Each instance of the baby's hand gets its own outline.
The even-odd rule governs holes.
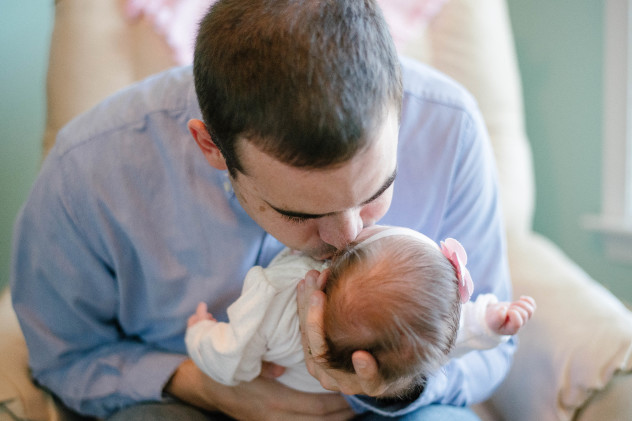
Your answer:
[[[531,297],[527,296],[521,296],[519,300],[510,303],[502,302],[491,304],[487,307],[486,320],[491,330],[500,335],[514,335],[523,327],[532,316],[536,308],[535,300]]]
[[[189,317],[187,324],[188,327],[190,327],[197,323],[201,321],[206,320],[216,321],[216,320],[208,310],[206,303],[200,302],[197,307],[196,311],[193,315]]]

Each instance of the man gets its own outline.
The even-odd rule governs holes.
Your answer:
[[[183,336],[187,318],[202,299],[217,319],[226,319],[226,307],[238,296],[245,273],[253,265],[266,265],[284,244],[322,260],[353,240],[363,228],[377,222],[413,228],[436,240],[454,236],[467,248],[477,293],[492,292],[504,301],[510,294],[493,161],[484,126],[471,98],[456,84],[420,64],[398,60],[381,13],[372,1],[346,0],[227,0],[218,2],[201,23],[193,68],[176,69],[151,78],[109,99],[64,127],[17,222],[11,294],[30,350],[30,363],[35,379],[78,413],[118,419],[223,419],[219,412],[238,419],[348,419],[356,412],[373,412],[364,418],[407,414],[413,419],[476,419],[466,406],[487,398],[508,372],[514,343],[451,361],[439,374],[426,380],[413,400],[375,399],[386,386],[376,381],[376,362],[368,351],[358,350],[353,357],[356,376],[323,369],[314,358],[324,347],[321,334],[323,277],[310,273],[299,287],[298,302],[308,367],[325,387],[346,394],[310,395],[290,390],[273,380],[283,368],[267,365],[260,379],[234,387],[221,386],[201,373],[184,354]]]

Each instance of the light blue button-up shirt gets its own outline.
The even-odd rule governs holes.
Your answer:
[[[225,320],[227,306],[239,295],[245,273],[254,265],[266,265],[283,246],[264,232],[242,209],[231,189],[226,173],[210,167],[187,130],[187,120],[201,117],[193,88],[191,67],[173,69],[122,91],[68,124],[59,134],[57,143],[47,159],[16,224],[11,285],[14,304],[30,350],[30,364],[34,378],[61,398],[69,406],[83,413],[104,416],[135,402],[163,399],[162,388],[180,363],[186,358],[183,338],[187,320],[199,301],[206,301],[215,318]],[[489,140],[474,100],[460,86],[423,65],[403,59],[405,92],[400,127],[398,169],[392,205],[380,223],[411,227],[438,241],[450,236],[459,239],[469,254],[468,266],[475,283],[475,294],[493,292],[502,300],[511,297],[495,169]],[[347,397],[356,411],[404,412],[429,403],[468,405],[487,398],[507,373],[515,345],[511,341],[492,350],[471,353],[446,365],[428,384],[416,402],[387,405],[365,397]]]

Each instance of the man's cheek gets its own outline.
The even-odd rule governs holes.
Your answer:
[[[381,198],[377,201],[368,205],[362,210],[361,215],[365,226],[374,225],[379,219],[383,217],[388,210],[390,206],[391,200],[390,196],[386,198]]]

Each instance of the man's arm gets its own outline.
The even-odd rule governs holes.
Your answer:
[[[159,349],[137,338],[127,336],[119,322],[118,312],[134,310],[120,302],[121,292],[115,278],[115,268],[108,265],[97,243],[87,240],[76,217],[77,210],[68,208],[70,197],[64,193],[64,186],[67,182],[62,167],[50,164],[58,159],[52,156],[44,166],[16,223],[14,242],[11,292],[15,309],[29,349],[29,365],[36,381],[50,390],[68,406],[80,413],[104,417],[119,408],[144,400],[160,400],[163,386],[186,356]],[[86,196],[78,206],[80,213],[86,206]],[[81,184],[81,180],[72,179],[73,185]]]
[[[303,415],[308,419],[347,419],[352,415],[349,406],[341,396],[335,394],[317,395],[295,392],[272,380],[260,378],[233,388],[219,385],[204,375],[182,353],[165,351],[140,337],[127,335],[135,327],[121,324],[121,313],[145,311],[143,291],[120,291],[133,286],[118,282],[114,268],[106,263],[107,253],[82,229],[86,223],[75,213],[93,211],[87,208],[88,197],[78,186],[82,181],[72,176],[73,192],[68,195],[63,187],[63,169],[48,164],[44,168],[16,225],[12,282],[13,302],[29,347],[30,365],[36,381],[50,390],[71,408],[83,414],[105,417],[124,407],[146,401],[165,400],[164,391],[175,397],[207,409],[219,409],[246,419],[261,420],[270,413],[270,419],[296,419]],[[144,286],[139,277],[133,285]],[[166,314],[164,308],[156,308],[160,314]],[[73,194],[83,198],[78,203]],[[78,209],[67,206],[71,201]],[[182,342],[181,335],[173,341]],[[127,302],[122,296],[132,297]],[[131,322],[139,319],[128,317]]]
[[[211,411],[220,411],[236,419],[245,420],[266,420],[293,421],[298,419],[305,420],[349,420],[354,414],[343,397],[337,394],[312,394],[295,391],[272,379],[282,373],[278,366],[265,364],[259,377],[250,382],[243,382],[236,386],[225,386],[214,381],[199,370],[191,360],[186,360],[178,368],[165,388],[165,392],[179,399],[197,407]]]

